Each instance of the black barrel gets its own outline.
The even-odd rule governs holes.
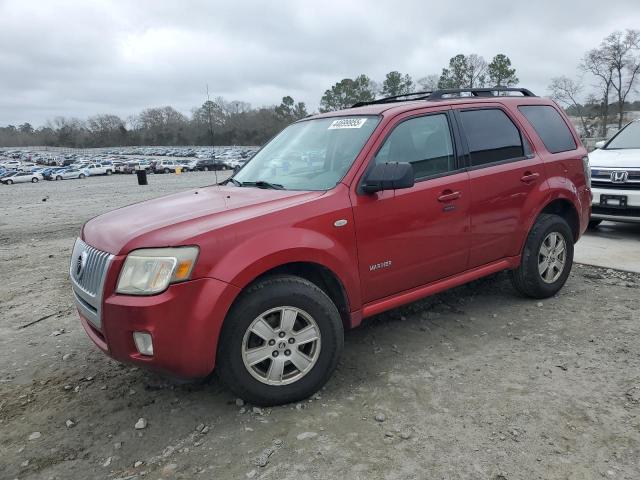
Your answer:
[[[138,185],[148,185],[147,178],[147,171],[144,169],[138,169],[140,170],[136,170],[137,179],[138,181]]]

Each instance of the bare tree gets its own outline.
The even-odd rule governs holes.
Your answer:
[[[608,114],[609,94],[614,93],[617,98],[618,114],[618,128],[622,128],[625,101],[629,93],[633,90],[640,71],[640,31],[628,29],[625,33],[618,31],[612,33],[603,40],[598,48],[589,51],[585,56],[581,65],[582,69],[591,73],[597,78],[602,96],[602,114],[603,118],[602,135],[606,135],[606,125]]]
[[[471,88],[484,87],[486,83],[487,69],[488,65],[486,61],[482,56],[475,54],[470,54],[467,58],[467,71],[469,86]]]
[[[611,34],[604,40],[602,47],[605,55],[613,70],[612,87],[617,95],[618,105],[618,127],[622,129],[624,103],[629,93],[633,88],[638,74],[640,70],[640,31],[628,29],[624,34],[618,31]]]
[[[552,99],[566,107],[573,107],[579,116],[583,132],[586,136],[590,136],[587,122],[586,122],[584,105],[580,103],[579,98],[583,89],[583,84],[579,81],[575,81],[565,76],[552,78],[549,86],[548,87]]]
[[[417,80],[418,85],[420,85],[420,89],[426,91],[434,91],[438,89],[439,74],[431,74]]]

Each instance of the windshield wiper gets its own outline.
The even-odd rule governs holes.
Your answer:
[[[237,180],[232,177],[229,177],[225,182],[225,184],[230,182],[237,186],[241,187],[243,186],[242,182],[237,181]]]
[[[258,180],[254,182],[241,182],[241,186],[255,186],[259,188],[273,189],[280,190],[284,189],[283,185],[279,184],[272,183],[262,180]]]

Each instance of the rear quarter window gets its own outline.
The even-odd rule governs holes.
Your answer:
[[[578,147],[569,128],[557,110],[551,106],[545,105],[518,106],[520,111],[526,118],[540,137],[548,151],[552,153],[557,153],[574,150]]]

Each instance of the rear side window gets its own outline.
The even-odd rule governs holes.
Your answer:
[[[455,169],[455,158],[447,114],[435,114],[406,120],[396,127],[389,136],[375,158],[375,163],[400,162],[407,162],[412,164],[416,180],[435,175],[446,173]]]
[[[522,158],[525,156],[525,151],[520,133],[509,117],[501,109],[479,109],[475,110],[460,111],[460,115],[468,143],[472,166],[477,166]]]
[[[545,105],[536,105],[534,106],[522,106],[518,107],[520,111],[527,119],[540,137],[548,151],[552,153],[557,153],[566,151],[575,150],[577,146],[573,136],[566,123],[556,109],[551,106]]]

